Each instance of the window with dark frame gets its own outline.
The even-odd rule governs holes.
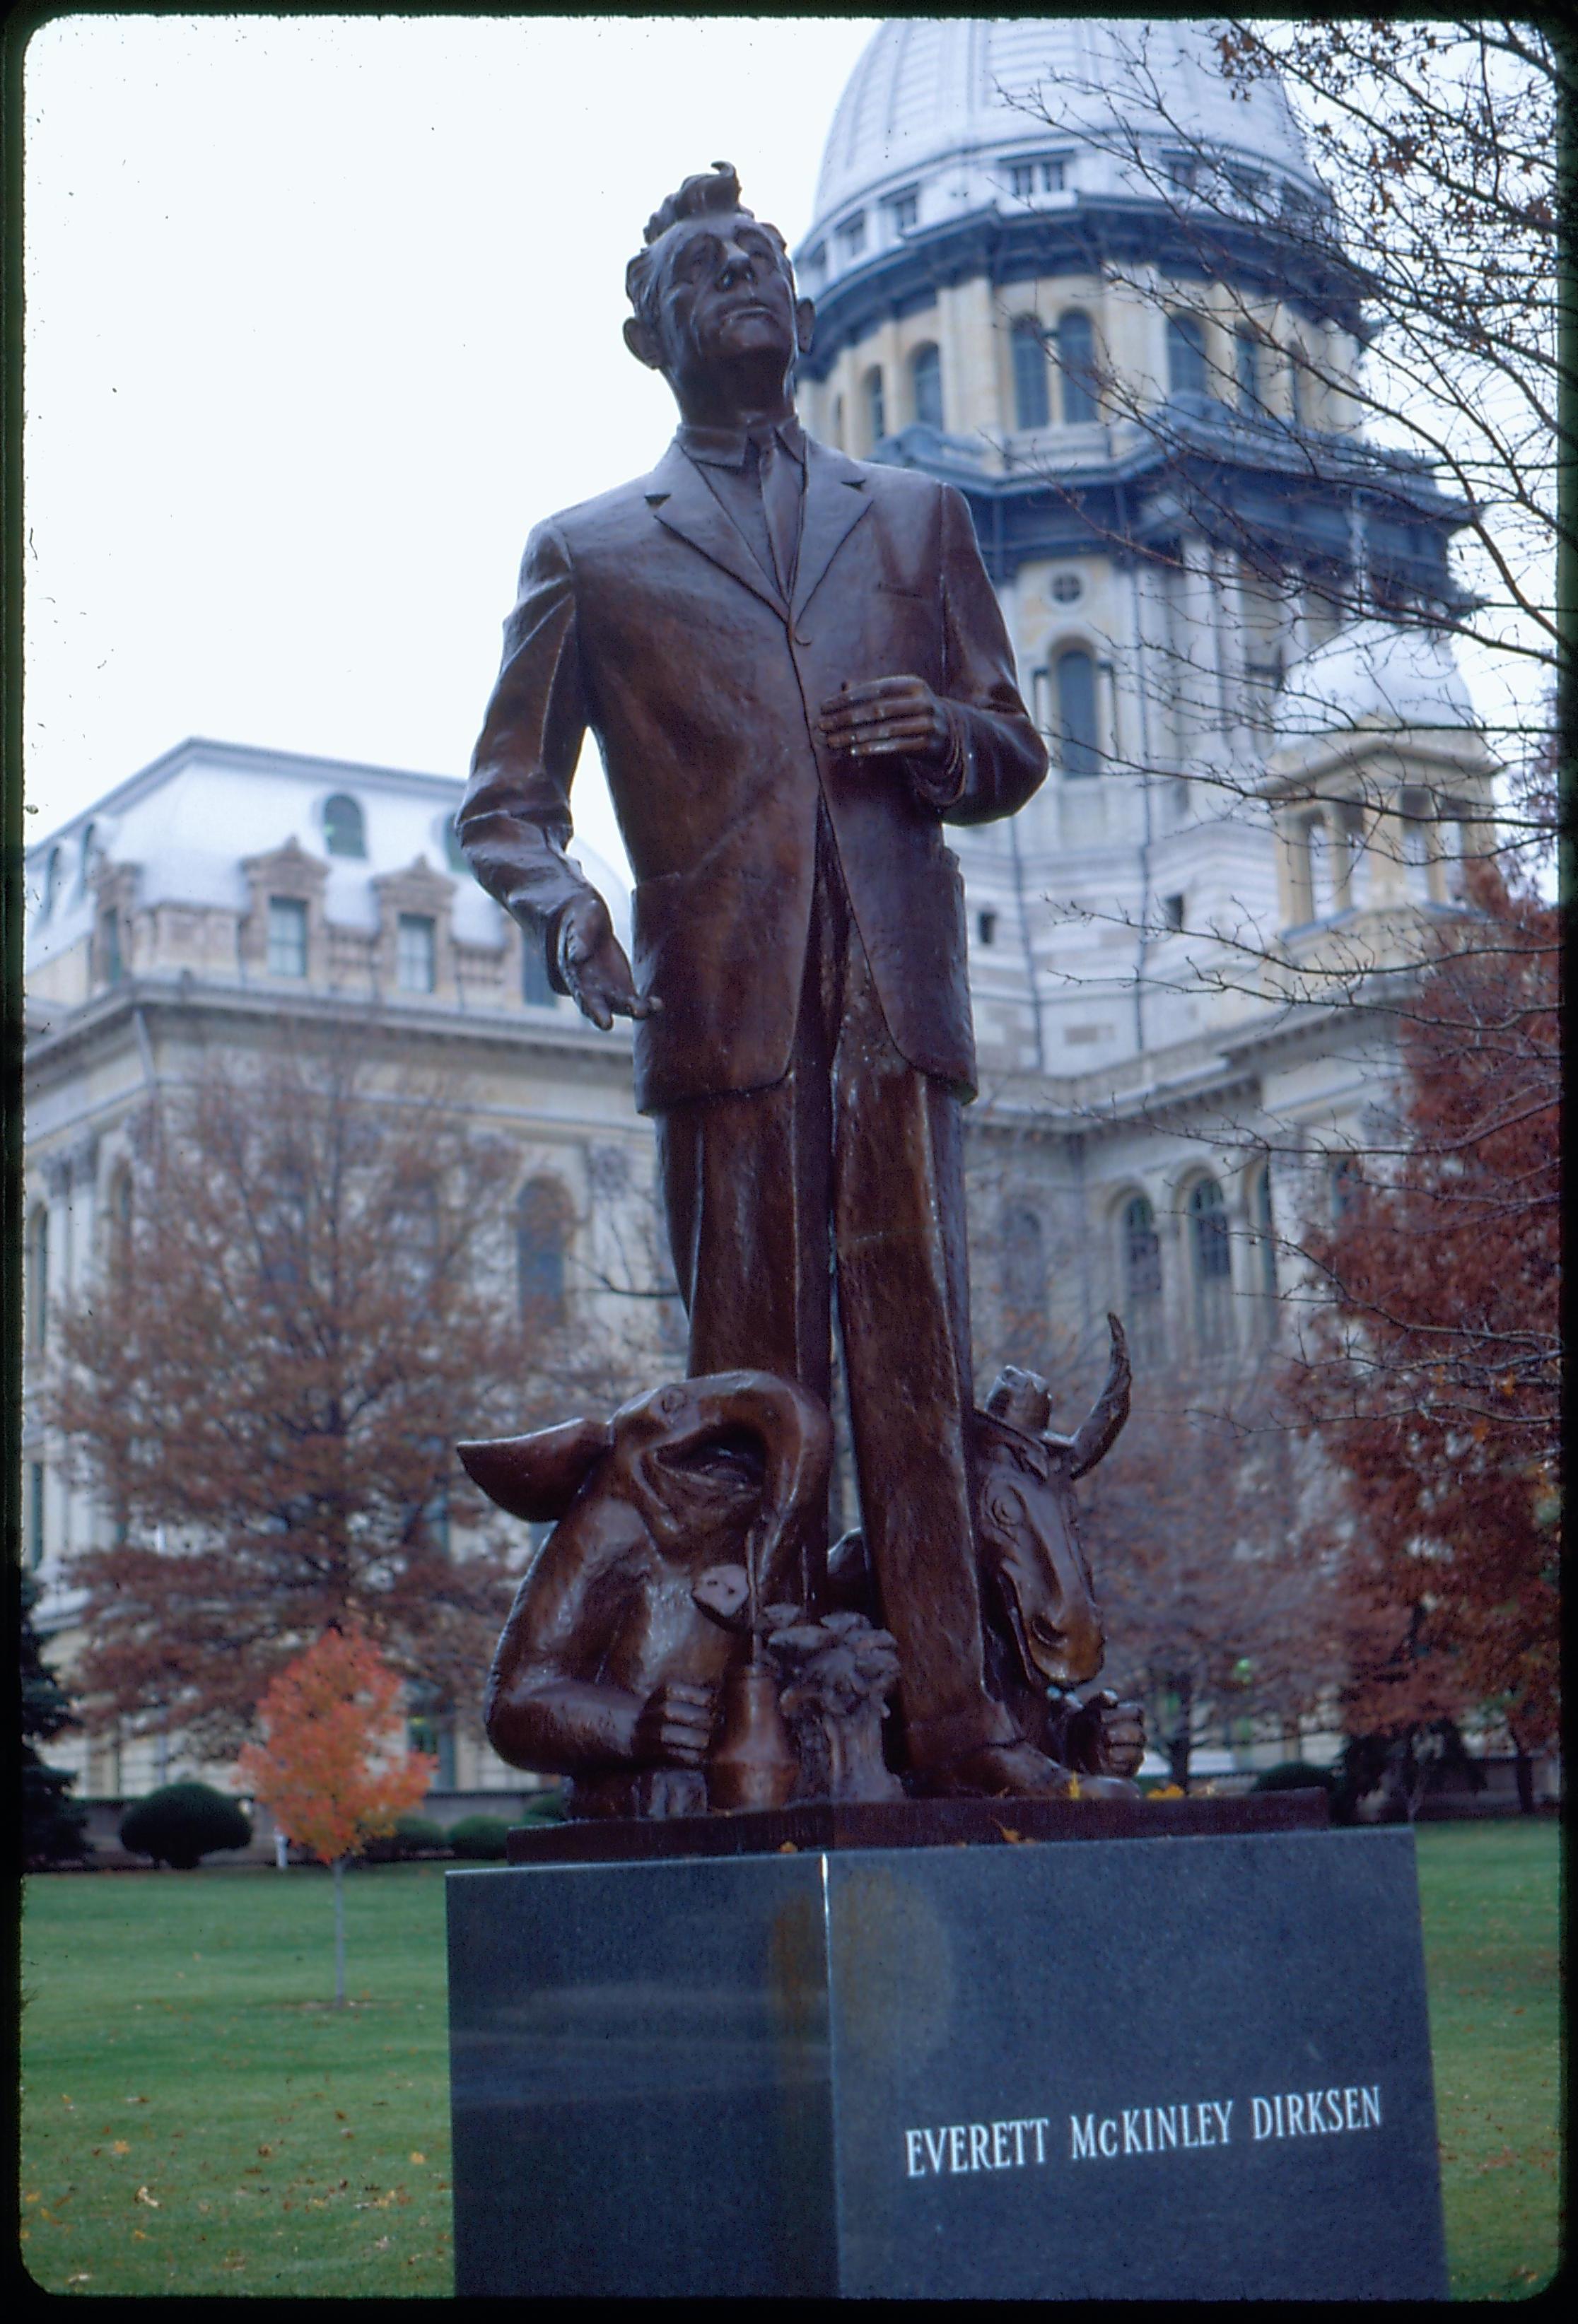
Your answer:
[[[303,899],[270,897],[267,910],[267,970],[271,975],[304,978],[308,972],[308,905]]]

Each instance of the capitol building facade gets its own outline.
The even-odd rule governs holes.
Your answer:
[[[1125,1316],[1141,1370],[1230,1380],[1260,1363],[1303,1296],[1299,1240],[1326,1217],[1396,1073],[1387,995],[1461,903],[1463,862],[1490,844],[1494,768],[1436,621],[1458,604],[1449,543],[1465,512],[1417,462],[1366,443],[1360,383],[1367,323],[1321,231],[1324,198],[1278,89],[1232,96],[1199,23],[891,19],[874,34],[832,117],[812,221],[793,255],[818,319],[799,394],[808,431],[857,457],[909,465],[956,485],[970,507],[1053,770],[1011,822],[949,833],[966,878],[982,1093],[970,1117],[974,1310],[980,1366],[1030,1360],[1075,1394],[1100,1364],[1109,1307]],[[654,1249],[651,1129],[632,1110],[628,1032],[600,1036],[550,991],[521,934],[471,881],[452,844],[459,780],[191,741],[29,851],[28,1372],[49,1360],[49,1300],[88,1283],[129,1165],[131,1123],[153,1086],[179,1083],[206,1044],[247,1051],[289,1028],[354,1021],[391,1057],[441,1060],[520,1148],[522,1268],[550,1270],[601,1324],[652,1313],[610,1289],[632,1250]],[[63,1449],[30,1416],[24,1450],[24,1546],[69,1665],[72,1613],[60,1562],[103,1522],[69,1480]],[[63,1738],[51,1751],[93,1794],[134,1793],[169,1767],[146,1738],[116,1750]],[[459,1720],[445,1763],[453,1787],[518,1786]],[[613,868],[586,860],[621,918],[629,904]]]

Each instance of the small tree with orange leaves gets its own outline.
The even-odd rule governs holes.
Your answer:
[[[276,1675],[257,1708],[265,1742],[245,1747],[238,1758],[242,1775],[291,1838],[333,1867],[336,1937],[336,2006],[346,2004],[343,1869],[347,1857],[367,1840],[391,1832],[401,1812],[418,1804],[429,1790],[435,1768],[432,1758],[392,1747],[401,1683],[359,1628],[344,1631],[332,1628]]]

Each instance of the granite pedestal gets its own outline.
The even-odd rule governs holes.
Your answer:
[[[993,1846],[822,1847],[632,1862],[546,1862],[448,1877],[457,2292],[500,2296],[829,2295],[927,2298],[1444,2298],[1447,2294],[1412,1832],[1248,1830],[1010,1845],[1003,1812]]]

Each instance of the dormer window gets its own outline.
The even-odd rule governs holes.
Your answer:
[[[271,975],[305,978],[308,966],[308,907],[306,901],[298,898],[271,897],[268,903],[267,927],[267,968]]]
[[[864,251],[866,237],[866,216],[862,210],[843,222],[835,232],[841,256],[846,264],[858,258]]]
[[[1067,180],[1067,156],[1041,155],[1013,162],[1009,167],[1010,188],[1016,199],[1031,200],[1037,196],[1064,190]]]
[[[818,244],[804,256],[799,272],[806,280],[820,283],[825,277],[826,270],[826,249],[825,244]]]
[[[436,985],[436,939],[435,922],[431,916],[402,913],[398,918],[396,939],[396,984],[401,991],[417,993],[432,993]]]
[[[324,802],[323,826],[327,851],[332,855],[365,859],[367,853],[363,810],[355,798],[345,794],[336,794]]]
[[[48,918],[59,896],[64,870],[63,850],[57,844],[51,849],[46,861],[40,918]]]
[[[911,187],[890,197],[887,206],[891,231],[896,235],[902,235],[916,226],[918,216],[918,189]]]

